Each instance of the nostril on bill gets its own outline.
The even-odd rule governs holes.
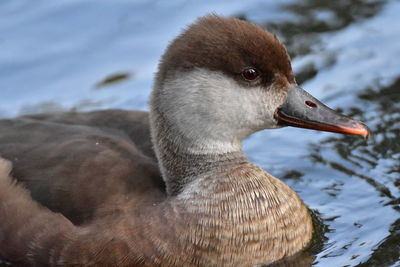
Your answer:
[[[306,100],[308,101],[305,101],[305,104],[311,108],[316,108],[317,106],[318,105],[311,101]]]

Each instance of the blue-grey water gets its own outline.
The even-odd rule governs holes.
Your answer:
[[[366,122],[373,132],[373,139],[366,141],[355,137],[290,128],[260,132],[245,140],[245,149],[252,161],[283,180],[296,190],[315,214],[318,228],[313,246],[307,253],[314,256],[313,266],[400,266],[400,15],[400,1],[364,1],[296,0],[275,1],[251,0],[245,1],[133,0],[58,0],[10,0],[0,2],[0,117],[11,117],[23,114],[69,110],[86,110],[112,108],[148,110],[147,101],[158,60],[169,41],[197,17],[211,12],[235,16],[258,23],[277,34],[286,45],[293,59],[293,66],[302,87],[331,106]]]

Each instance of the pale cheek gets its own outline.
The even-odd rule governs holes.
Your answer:
[[[273,117],[276,109],[280,104],[284,102],[285,95],[277,92],[283,92],[277,88],[250,88],[241,86],[234,80],[222,74],[202,69],[198,69],[191,72],[181,73],[178,80],[171,80],[165,83],[163,95],[165,101],[162,103],[164,111],[171,121],[175,122],[177,128],[183,132],[186,132],[193,128],[206,132],[210,131],[214,133],[233,135],[236,133],[241,136],[245,133],[249,133],[266,128],[276,128],[276,122]]]

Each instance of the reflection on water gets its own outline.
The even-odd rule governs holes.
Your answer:
[[[357,21],[371,17],[381,10],[385,1],[379,0],[368,1],[360,0],[351,1],[343,0],[339,1],[323,0],[306,0],[304,1],[296,1],[283,6],[284,10],[291,13],[295,16],[294,19],[278,23],[269,21],[264,23],[265,28],[277,34],[287,47],[288,51],[292,58],[310,53],[311,47],[315,47],[320,41],[320,34],[339,30],[344,28]],[[312,64],[302,67],[300,72],[296,73],[296,81],[300,84],[315,76],[318,72],[318,68]],[[329,54],[325,54],[326,60],[325,65],[333,65],[335,62],[335,55]]]
[[[380,9],[384,2],[380,0],[367,1],[361,0],[346,1],[346,0],[335,1],[325,0],[306,0],[290,3],[283,6],[285,10],[294,14],[296,19],[292,21],[288,21],[283,23],[275,23],[271,22],[265,23],[266,28],[276,31],[278,35],[283,37],[285,42],[292,57],[309,53],[311,45],[318,41],[318,34],[324,33],[341,29],[361,19],[369,18],[377,13]]]
[[[390,227],[389,231],[390,233],[379,245],[374,251],[371,256],[367,261],[357,266],[363,267],[378,266],[390,266],[388,265],[398,266],[400,257],[400,219],[394,222]]]
[[[310,156],[312,160],[320,164],[326,165],[347,175],[361,179],[365,181],[373,187],[382,196],[381,205],[391,207],[400,213],[400,108],[400,78],[392,85],[385,88],[367,90],[360,94],[359,98],[364,104],[365,109],[362,110],[357,108],[350,109],[351,115],[362,119],[370,126],[373,133],[373,140],[366,146],[360,145],[361,141],[349,136],[333,136],[323,141],[319,144],[313,144]],[[389,233],[374,250],[368,260],[358,266],[388,266],[392,264],[399,263],[400,255],[400,220],[396,219],[390,226]],[[334,159],[322,156],[322,150],[335,150],[340,157]]]

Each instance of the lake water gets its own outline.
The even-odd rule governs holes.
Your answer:
[[[260,0],[236,1],[205,1],[93,0],[84,1],[74,0],[21,0],[17,1],[0,1],[0,117],[9,117],[24,114],[65,110],[89,110],[101,108],[148,109],[147,101],[158,60],[169,41],[198,16],[213,12],[225,15],[231,15],[259,23],[275,33],[286,43],[293,58],[293,66],[302,87],[329,105],[365,122],[373,131],[373,139],[366,141],[355,137],[290,128],[260,132],[245,140],[245,149],[252,161],[286,182],[297,191],[316,216],[318,232],[312,248],[294,262],[310,257],[315,266],[400,266],[400,15],[400,1],[357,0],[353,1],[307,0],[264,1]]]

